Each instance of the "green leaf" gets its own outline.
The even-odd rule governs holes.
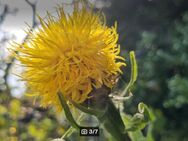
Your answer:
[[[127,124],[126,132],[127,131],[132,131],[141,130],[150,122],[154,120],[154,116],[150,111],[148,107],[143,103],[139,103],[138,108],[138,113],[137,113],[134,115],[133,116]]]
[[[154,115],[147,106],[146,104],[145,106],[145,104],[141,102],[142,103],[139,103],[138,107],[138,111],[143,114],[146,121],[146,122],[153,121],[154,121],[155,118]]]
[[[90,107],[88,108],[84,106],[83,106],[80,104],[78,104],[73,101],[70,102],[77,108],[83,112],[93,115],[97,116],[98,117],[103,116],[105,113],[107,109],[107,105],[104,110],[100,110],[94,109]]]
[[[70,110],[68,105],[67,104],[65,99],[62,93],[60,92],[58,92],[58,96],[63,109],[64,109],[64,110],[67,120],[69,120],[70,124],[75,128],[78,130],[80,129],[80,127],[76,122],[74,119],[72,114]]]
[[[150,124],[148,127],[146,138],[146,141],[154,141],[153,135],[152,134],[153,124]]]
[[[61,138],[61,139],[65,139],[67,137],[71,136],[71,135],[75,130],[71,125],[66,132],[65,132]],[[83,113],[78,117],[77,122],[80,123],[84,116]]]
[[[142,128],[139,129],[138,127],[136,130],[128,131],[128,134],[131,139],[131,141],[154,141],[152,134],[152,128],[153,124],[150,122],[151,124],[148,125],[146,136],[145,137],[141,131]],[[131,127],[133,123],[132,124],[133,120],[135,123],[136,119],[143,119],[143,115],[141,116],[140,114],[142,113],[136,113],[133,117],[124,113],[121,113],[121,115],[125,125],[127,126],[125,127],[131,128]],[[140,107],[141,108],[142,108],[146,106],[147,105],[143,105],[141,102]],[[143,122],[143,125],[142,125],[136,124],[140,126],[146,125],[146,123],[147,123],[149,122],[145,122],[145,124]],[[145,108],[140,110],[142,110],[143,113],[143,109],[145,112]],[[153,118],[151,115],[152,115],[152,114],[149,116]],[[137,121],[142,121],[143,120],[139,120]],[[134,126],[136,127],[135,124]],[[140,122],[136,122],[138,123]]]
[[[140,130],[136,130],[138,131],[134,131],[128,132],[129,137],[130,135],[131,141],[146,141],[146,139]],[[125,127],[130,127],[130,123],[132,118],[130,115],[127,115],[123,113],[121,113],[121,115],[125,125],[127,126]]]
[[[130,124],[130,127],[125,130],[127,131],[131,131],[142,130],[144,127],[145,129],[145,127],[147,123],[145,120],[143,115],[138,113],[136,113],[131,120],[129,124]]]
[[[131,79],[130,82],[132,86],[136,80],[138,75],[137,68],[137,64],[134,51],[131,51],[130,54],[131,68]]]
[[[138,74],[137,65],[137,64],[134,51],[132,51],[129,53],[131,65],[131,75],[130,80],[127,86],[122,93],[122,96],[124,96],[128,93],[126,92],[129,91],[137,79]]]

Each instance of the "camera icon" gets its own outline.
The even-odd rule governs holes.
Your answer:
[[[88,134],[88,130],[86,129],[81,129],[81,135],[87,135]]]

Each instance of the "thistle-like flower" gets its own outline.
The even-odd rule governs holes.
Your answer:
[[[117,43],[118,40],[117,27],[116,23],[113,27],[106,27],[105,18],[103,14],[99,12],[98,13],[94,12],[91,8],[87,8],[83,3],[81,8],[75,5],[72,14],[67,15],[62,7],[58,7],[58,17],[55,17],[48,13],[46,20],[39,17],[41,26],[37,29],[29,33],[29,37],[25,43],[14,48],[14,51],[18,52],[15,57],[25,66],[22,76],[23,80],[27,82],[28,92],[41,96],[41,102],[42,106],[54,105],[61,108],[57,93],[60,91],[67,100],[71,100],[77,103],[83,102],[92,95],[89,95],[93,89],[102,87],[104,85],[110,88],[113,86],[116,76],[121,72],[120,68],[125,65],[123,57],[119,57],[120,47]]]

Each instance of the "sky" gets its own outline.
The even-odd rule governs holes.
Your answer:
[[[18,10],[19,11],[14,14],[9,14],[6,18],[3,24],[0,28],[15,35],[17,40],[21,42],[23,38],[25,35],[24,29],[26,28],[26,24],[27,22],[30,26],[32,23],[32,10],[30,6],[24,1],[26,0],[0,0],[0,4],[8,4],[11,10],[17,8]],[[70,12],[71,8],[71,5],[67,5],[67,4],[71,4],[73,0],[28,0],[31,2],[37,2],[37,14],[41,16],[41,17],[45,17],[47,11],[53,14],[56,14],[56,10],[55,7],[60,4],[66,4],[64,7],[66,12]],[[103,5],[109,6],[109,4],[107,1],[104,5],[100,0],[89,0],[90,2],[95,3],[95,6],[99,8]],[[0,6],[0,14],[2,9]]]
[[[18,9],[17,13],[13,14],[9,14],[6,18],[5,21],[1,27],[4,30],[13,34],[16,36],[17,40],[21,41],[22,39],[25,35],[24,29],[26,28],[26,24],[27,22],[30,26],[32,22],[32,10],[30,6],[24,1],[26,0],[0,0],[0,3],[3,4],[8,4],[11,10],[17,8]],[[29,1],[33,2],[37,1],[37,15],[38,13],[41,17],[45,17],[46,11],[48,11],[51,13],[55,13],[55,6],[56,8],[57,4],[66,3],[70,3],[73,1],[71,0],[31,0]]]

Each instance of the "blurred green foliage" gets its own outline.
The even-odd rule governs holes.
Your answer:
[[[125,111],[132,113],[136,110],[134,105],[137,105],[141,100],[153,109],[156,119],[152,126],[152,133],[156,141],[184,141],[188,140],[187,130],[188,132],[188,115],[187,111],[188,105],[188,35],[188,0],[138,0],[121,0],[117,1],[113,0],[110,8],[106,10],[107,15],[110,26],[116,19],[118,22],[118,28],[120,35],[120,42],[123,56],[127,57],[127,50],[136,50],[136,55],[138,62],[138,79],[133,95],[132,102],[127,102]],[[126,67],[123,79],[129,80],[129,76],[126,75],[130,68]]]
[[[3,101],[1,101],[0,110],[0,141],[27,141],[31,140],[38,141],[49,141],[53,139],[54,138],[59,137],[63,134],[65,129],[63,128],[65,124],[61,124],[63,123],[57,119],[54,111],[50,110],[43,109],[39,107],[35,106],[32,105],[34,104],[27,99],[21,99],[11,98],[8,102],[6,99],[6,103]],[[3,94],[2,93],[0,98],[2,98]]]

